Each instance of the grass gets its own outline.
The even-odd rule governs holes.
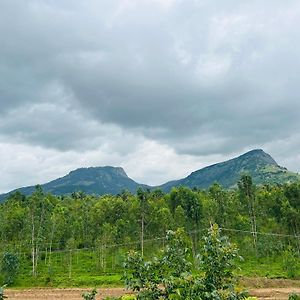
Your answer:
[[[78,251],[73,253],[63,252],[53,253],[51,257],[51,261],[47,258],[40,259],[37,270],[37,274],[34,278],[32,275],[32,268],[30,259],[27,257],[22,257],[20,270],[13,287],[19,287],[23,288],[28,287],[74,287],[115,286],[122,286],[122,282],[121,278],[123,257],[117,255],[107,255],[106,259],[102,261],[96,252],[90,251]],[[3,279],[0,274],[0,284]]]
[[[272,279],[278,278],[287,279],[287,274],[284,269],[282,265],[282,258],[279,256],[275,257],[257,258],[256,257],[246,258],[238,264],[240,269],[237,273],[239,276],[250,277],[264,277]],[[300,276],[300,274],[296,275]]]
[[[21,266],[19,274],[13,286],[17,288],[46,287],[58,287],[62,288],[71,287],[112,287],[123,286],[122,275],[122,264],[124,257],[119,251],[115,253],[111,252],[107,253],[105,259],[95,252],[86,250],[84,251],[77,251],[73,253],[65,252],[61,252],[53,253],[50,262],[48,257],[41,257],[38,266],[38,272],[36,277],[32,276],[31,262],[30,257],[25,256],[21,258]],[[261,277],[273,279],[278,278],[284,279],[287,278],[287,274],[283,267],[281,256],[267,257],[261,258],[252,256],[250,257],[245,257],[243,261],[239,262],[239,270],[235,273],[240,277]],[[296,278],[300,278],[300,270],[297,271]],[[0,286],[3,279],[0,274]]]

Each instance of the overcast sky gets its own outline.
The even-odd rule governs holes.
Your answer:
[[[251,1],[215,0],[118,0],[0,0],[0,192],[5,192],[17,187],[46,182],[79,167],[111,165],[122,166],[130,177],[141,183],[157,184],[182,177],[201,167],[230,158],[253,148],[262,148],[273,156],[278,163],[294,171],[300,171],[300,2],[289,0]]]

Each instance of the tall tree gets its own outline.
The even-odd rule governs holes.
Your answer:
[[[141,220],[140,218],[141,224],[141,249],[142,257],[144,254],[144,243],[145,225],[145,220],[146,212],[148,204],[148,199],[150,192],[149,190],[144,190],[141,188],[140,187],[137,191],[137,195],[140,203],[140,214]]]
[[[255,203],[255,187],[252,181],[252,179],[250,175],[242,175],[240,180],[238,183],[239,192],[240,196],[242,202],[246,202],[248,207],[248,211],[251,225],[251,232],[252,230],[254,248],[257,249],[257,226],[256,222]]]

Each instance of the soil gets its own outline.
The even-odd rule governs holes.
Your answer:
[[[81,300],[83,299],[81,295],[82,293],[87,291],[91,291],[91,289],[68,288],[64,289],[54,288],[35,288],[33,289],[18,290],[12,289],[7,289],[6,294],[9,300],[52,300],[56,299],[67,300]],[[111,296],[109,297],[115,296],[115,297],[123,295],[127,293],[123,288],[100,288],[102,289],[97,289],[98,293],[96,299],[103,299],[106,297]]]
[[[241,285],[245,287],[249,292],[251,296],[255,296],[259,299],[274,299],[279,300],[284,299],[288,299],[288,295],[293,292],[300,293],[300,281],[296,280],[273,279],[257,278],[247,278],[245,279],[241,279]],[[7,289],[6,294],[9,300],[53,300],[57,299],[66,300],[82,300],[81,294],[86,291],[91,291],[91,289],[69,288],[65,289],[53,288],[35,288],[33,289],[18,290],[16,289]],[[129,292],[121,288],[100,288],[98,292],[96,299],[99,300],[109,296],[113,296],[118,297]]]
[[[294,292],[299,293],[300,293],[300,288],[261,288],[259,289],[254,289],[249,291],[251,296],[254,296],[258,298],[259,299],[269,299],[284,300],[288,299],[290,293]]]

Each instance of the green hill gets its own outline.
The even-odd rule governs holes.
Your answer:
[[[202,188],[206,188],[217,182],[226,188],[230,188],[234,187],[242,174],[247,174],[251,175],[255,184],[264,184],[268,183],[273,184],[278,184],[297,181],[300,180],[300,175],[289,171],[285,168],[278,165],[272,157],[261,149],[257,149],[248,152],[236,158],[220,163],[215,164],[196,171],[185,178],[178,180],[169,182],[160,186],[163,190],[168,191],[173,187],[180,186],[186,186],[191,188],[195,187]]]
[[[56,195],[70,194],[74,192],[83,192],[87,194],[97,194],[95,195],[111,194],[115,195],[125,190],[135,193],[139,186],[145,186],[138,183],[128,177],[123,168],[107,166],[105,167],[100,167],[80,168],[70,172],[70,173],[63,177],[54,180],[41,186],[45,192],[49,192]],[[11,193],[17,190],[26,195],[30,195],[35,190],[35,186],[31,186],[27,187],[23,187],[6,194],[0,195],[0,200],[6,197]]]

